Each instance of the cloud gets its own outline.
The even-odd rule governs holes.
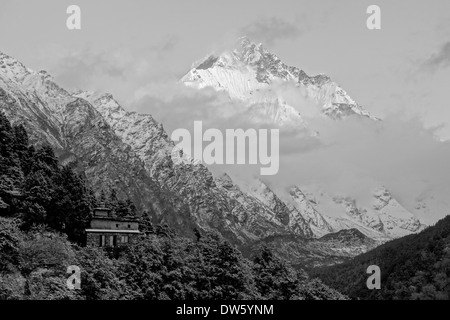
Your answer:
[[[231,99],[226,92],[218,92],[211,88],[206,88],[199,90],[187,87],[183,84],[178,82],[167,82],[163,83],[152,83],[138,90],[134,98],[134,101],[129,108],[138,112],[151,114],[156,120],[164,124],[166,129],[169,134],[174,130],[180,128],[191,129],[194,121],[202,120],[205,128],[209,127],[214,128],[233,128],[253,126],[255,124],[242,116],[248,109],[244,103],[238,100]]]
[[[111,49],[95,50],[90,47],[86,47],[75,50],[70,50],[59,45],[52,45],[40,51],[38,59],[48,72],[53,75],[56,81],[68,90],[78,89],[85,90],[93,90],[103,92],[112,92],[118,100],[128,105],[136,91],[144,85],[148,83],[175,77],[178,73],[170,60],[179,40],[176,36],[170,35],[153,44],[143,47],[138,50],[124,47],[120,47]]]
[[[2,10],[0,10],[0,17],[1,17],[5,16],[8,12],[10,5],[11,7],[12,1],[13,0],[2,0]]]
[[[287,96],[290,104],[306,116],[310,130],[304,129],[292,130],[280,129],[280,168],[277,175],[260,177],[278,190],[294,184],[302,186],[319,186],[329,194],[351,196],[358,200],[359,204],[368,204],[372,192],[376,187],[383,186],[387,187],[399,201],[412,211],[417,199],[431,190],[450,190],[450,168],[448,164],[450,157],[450,142],[439,142],[435,137],[437,128],[424,129],[422,121],[399,114],[390,114],[382,122],[359,117],[352,117],[339,121],[332,120],[319,114],[320,106],[304,98],[302,94],[287,85],[275,85],[269,89]],[[152,85],[142,90],[132,108],[140,112],[152,114],[156,120],[162,122],[169,135],[177,128],[185,128],[192,132],[194,120],[203,120],[203,132],[208,128],[217,128],[223,130],[229,128],[271,128],[270,123],[254,123],[246,112],[249,107],[237,100],[230,99],[226,93],[208,89],[197,90],[185,87],[182,83],[168,84],[162,85]],[[214,173],[226,172],[243,177],[259,174],[259,166],[239,165],[210,166]],[[434,210],[425,220],[429,222],[435,221],[449,212]],[[431,192],[438,203],[447,201],[445,192],[437,193]],[[318,136],[311,135],[311,131],[318,131]]]
[[[449,41],[445,43],[444,43],[439,50],[439,51],[430,56],[430,58],[426,60],[425,65],[427,67],[434,69],[440,67],[444,67],[450,64],[450,41]]]
[[[417,199],[427,192],[433,195],[435,203],[449,203],[446,194],[442,190],[450,190],[450,168],[448,164],[450,157],[450,142],[439,142],[435,137],[435,131],[439,128],[424,129],[423,122],[418,119],[407,119],[401,114],[395,114],[377,122],[367,119],[352,117],[339,121],[324,118],[310,119],[309,125],[320,133],[308,149],[288,153],[284,151],[280,156],[280,170],[278,175],[270,178],[275,185],[295,184],[320,186],[330,194],[339,194],[352,197],[364,204],[369,204],[371,192],[377,187],[386,186],[398,201],[412,211],[416,205]],[[445,216],[448,212],[437,208],[425,219],[429,222]],[[305,143],[304,136],[290,141],[292,149],[297,149],[296,145]]]
[[[269,17],[257,20],[239,29],[240,35],[244,35],[250,38],[268,45],[272,45],[276,42],[280,40],[293,39],[299,37],[302,33],[305,27],[305,20],[302,18],[301,27],[288,21],[286,21],[277,17]]]
[[[271,117],[276,117],[278,109],[270,104],[261,104],[257,103],[250,105],[238,99],[232,99],[226,91],[217,91],[210,87],[199,89],[191,88],[180,82],[165,81],[167,82],[152,82],[136,91],[133,102],[129,107],[134,111],[151,114],[157,120],[163,123],[169,132],[176,129],[188,127],[195,121],[202,120],[206,127],[223,128],[270,128],[275,127]],[[256,101],[261,100],[285,103],[294,108],[291,113],[299,112],[305,120],[313,118],[320,115],[320,108],[317,103],[307,98],[307,92],[297,87],[295,83],[279,82],[274,81],[271,86],[265,89],[261,88],[253,93],[252,98]],[[304,128],[292,131],[290,127],[285,127],[286,134],[296,135],[305,133]]]
[[[80,51],[72,53],[60,59],[52,69],[56,72],[55,76],[65,85],[74,88],[74,87],[81,88],[88,86],[96,78],[100,77],[123,78],[126,71],[124,67],[127,60],[123,52],[121,53],[111,54],[107,55],[102,52],[96,52],[89,50],[80,50]]]

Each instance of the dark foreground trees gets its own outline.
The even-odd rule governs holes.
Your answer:
[[[81,244],[84,240],[84,231],[89,221],[91,207],[96,203],[92,190],[87,187],[83,177],[75,172],[70,166],[60,166],[52,148],[48,146],[44,146],[37,149],[29,145],[28,136],[22,125],[12,126],[4,114],[0,112],[0,216],[20,218],[22,230],[29,230],[35,225],[44,224],[55,230],[66,233],[70,240]]]
[[[67,236],[53,232],[43,226],[26,232],[19,230],[20,221],[0,217],[0,299],[144,299],[148,300],[173,299],[201,300],[209,299],[343,299],[342,295],[316,280],[311,281],[304,273],[295,271],[274,255],[267,247],[256,254],[253,262],[244,258],[241,253],[220,236],[214,233],[207,233],[197,240],[179,237],[172,233],[163,232],[165,228],[155,227],[153,232],[143,233],[137,241],[118,251],[91,247],[81,247],[67,240]],[[74,265],[81,268],[81,288],[77,290],[70,290],[67,285],[67,267]]]
[[[406,236],[389,242],[355,258],[343,264],[313,270],[313,275],[319,277],[327,284],[354,298],[369,299],[404,300],[410,299],[417,300],[450,300],[450,215],[419,233]],[[369,265],[378,265],[381,270],[381,290],[368,290],[366,286],[367,275],[365,271]]]

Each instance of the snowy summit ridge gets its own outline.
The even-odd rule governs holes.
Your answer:
[[[353,100],[346,91],[324,74],[310,76],[304,71],[297,67],[289,66],[283,63],[279,57],[265,49],[261,43],[257,44],[246,37],[242,37],[237,42],[236,48],[223,52],[219,55],[213,54],[209,55],[195,64],[193,68],[180,80],[188,86],[198,88],[211,87],[217,90],[225,91],[233,98],[242,100],[251,105],[278,102],[279,106],[287,108],[288,116],[296,117],[298,113],[291,106],[287,106],[284,98],[274,93],[270,93],[271,85],[278,83],[292,83],[304,93],[305,97],[320,105],[323,113],[334,119],[338,119],[352,115],[364,116],[375,120],[377,119]]]

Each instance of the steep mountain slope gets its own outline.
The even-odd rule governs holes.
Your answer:
[[[97,110],[85,100],[73,96],[68,92],[57,85],[46,72],[35,73],[16,60],[4,54],[0,54],[0,109],[14,122],[20,122],[35,135],[30,138],[37,144],[49,144],[55,148],[59,154],[60,159],[66,162],[76,161],[80,167],[86,174],[88,180],[97,192],[110,187],[116,187],[120,195],[130,197],[141,210],[145,210],[167,221],[175,221],[184,226],[193,226],[187,208],[180,208],[175,212],[173,204],[177,203],[177,197],[165,190],[154,180],[148,175],[142,162],[127,144],[123,143],[114,133],[108,124]]]
[[[406,236],[389,242],[342,264],[318,269],[312,271],[313,275],[319,277],[326,283],[354,298],[373,299],[427,299],[450,299],[450,215],[419,233]],[[365,270],[371,265],[376,265],[380,267],[381,279],[381,290],[367,290],[366,281],[369,276]]]

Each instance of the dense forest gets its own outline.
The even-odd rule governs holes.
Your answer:
[[[311,280],[304,271],[294,269],[264,246],[255,252],[251,260],[244,258],[238,250],[218,234],[196,231],[193,239],[180,237],[166,225],[153,225],[146,214],[136,212],[136,208],[129,199],[117,199],[117,193],[113,188],[100,192],[98,199],[93,190],[89,188],[83,176],[77,173],[71,165],[61,166],[52,148],[48,146],[37,148],[29,144],[27,131],[20,125],[14,127],[0,111],[0,299],[347,299],[343,295],[325,285],[318,279]],[[119,216],[134,215],[139,217],[141,233],[138,239],[128,246],[120,248],[103,248],[86,247],[84,229],[88,226],[92,209],[100,202],[104,202]],[[81,289],[72,290],[67,287],[67,266],[75,265],[81,268]]]
[[[422,300],[448,300],[450,296],[450,215],[418,234],[413,234],[389,242],[355,258],[348,262],[338,265],[312,270],[310,274],[321,279],[327,284],[335,288],[353,298],[367,299]],[[370,275],[366,274],[367,266],[376,265],[380,267],[381,273],[381,290],[368,290],[366,284],[366,280]]]

